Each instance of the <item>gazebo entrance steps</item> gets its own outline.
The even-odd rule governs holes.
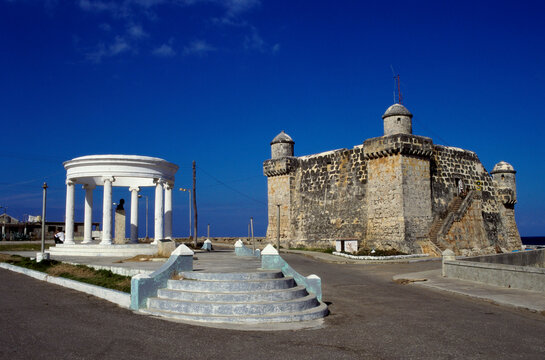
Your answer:
[[[305,287],[297,285],[292,277],[284,277],[281,271],[271,270],[262,271],[227,273],[197,272],[180,272],[181,280],[169,280],[166,288],[159,290],[156,297],[147,299],[147,307],[139,310],[143,313],[183,321],[207,323],[255,324],[264,323],[296,322],[324,318],[328,314],[327,306],[317,300],[315,295],[308,293]]]

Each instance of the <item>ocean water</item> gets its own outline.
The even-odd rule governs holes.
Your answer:
[[[522,244],[525,245],[544,245],[545,247],[545,236],[534,236],[532,237],[521,237]]]

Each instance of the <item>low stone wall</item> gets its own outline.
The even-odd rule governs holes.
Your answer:
[[[541,267],[545,267],[545,249],[539,249],[541,250],[527,251],[522,251],[511,253],[502,254],[494,255],[489,255],[473,257],[462,259],[462,261],[469,261],[474,262],[489,263],[511,265],[520,266]]]
[[[545,268],[542,267],[544,254],[545,250],[487,256],[483,256],[459,260],[443,259],[443,276],[451,278],[474,281],[497,286],[542,292],[545,292]],[[534,260],[536,264],[542,263],[540,265],[534,265]],[[528,264],[523,266],[515,264]]]
[[[193,271],[193,258],[194,252],[182,244],[174,251],[166,262],[158,269],[150,274],[139,274],[132,277],[131,282],[131,286],[130,309],[137,310],[146,306],[147,299],[156,296],[158,289],[165,287],[168,281],[173,275],[183,271]]]
[[[322,302],[322,295],[321,278],[313,274],[305,277],[296,271],[281,257],[276,249],[271,245],[267,245],[261,254],[262,265],[262,269],[269,270],[277,269],[281,270],[284,276],[291,276],[299,286],[304,286],[307,290],[307,292],[314,294],[318,301]]]
[[[238,256],[256,256],[254,257],[260,258],[260,251],[261,250],[257,249],[254,250],[250,248],[245,246],[243,242],[239,239],[235,244],[235,255]]]

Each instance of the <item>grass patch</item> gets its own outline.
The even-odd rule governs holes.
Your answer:
[[[136,255],[134,257],[117,261],[117,262],[121,263],[126,262],[139,262],[154,261],[151,259],[166,259],[169,257],[165,257],[157,255]]]
[[[53,260],[44,260],[38,263],[34,260],[16,255],[10,255],[0,254],[0,261],[14,265],[46,273],[49,275],[66,278],[102,287],[130,293],[131,285],[131,277],[115,274],[108,270],[96,270],[83,265],[72,265]]]
[[[41,251],[41,243],[38,243],[34,244],[4,244],[0,245],[0,251]],[[45,249],[48,249],[52,244],[45,243]]]
[[[327,248],[314,248],[300,247],[296,247],[294,248],[289,248],[289,250],[312,251],[331,254],[335,251],[335,248],[331,247]]]

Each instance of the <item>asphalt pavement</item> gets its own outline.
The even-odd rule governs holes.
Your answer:
[[[542,359],[545,351],[542,335],[545,330],[545,317],[540,313],[503,306],[431,287],[420,286],[432,279],[429,274],[440,270],[440,261],[380,264],[336,264],[298,254],[282,253],[283,258],[302,275],[314,273],[322,278],[324,301],[329,304],[330,314],[318,329],[292,331],[252,331],[216,329],[166,321],[138,314],[90,296],[0,269],[0,317],[1,321],[0,358],[19,359],[57,358],[62,359],[206,359],[411,359]],[[404,282],[393,282],[395,275],[419,273],[412,281],[428,277],[428,281]]]

